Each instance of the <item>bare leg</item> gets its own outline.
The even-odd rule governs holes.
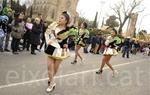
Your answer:
[[[82,46],[78,45],[76,47],[76,56],[80,56],[79,57],[82,61],[82,58],[79,52],[79,51],[81,47]]]
[[[113,73],[112,72],[112,77],[115,77],[115,73],[117,73],[117,71],[115,71],[111,64],[109,62],[111,58],[111,55],[108,59],[108,61],[106,63],[110,69],[111,69]]]
[[[47,62],[48,68],[48,72],[49,82],[53,80],[54,74],[55,70],[54,72],[54,59],[53,59],[50,57],[48,57]]]
[[[73,61],[77,61],[77,56],[78,58],[77,51],[77,45],[75,48],[75,60]]]
[[[106,63],[111,70],[114,71],[113,67],[112,66],[109,62],[111,58],[111,56],[108,56],[107,59]]]
[[[107,56],[103,56],[102,63],[99,71],[100,75],[101,80],[102,79],[102,75],[103,69],[105,65],[107,60]]]
[[[78,56],[81,60],[82,62],[82,58],[80,54],[79,55],[79,51],[81,47],[80,45],[76,45],[75,52],[75,58],[73,62],[70,64],[73,64],[77,62],[77,58]]]
[[[55,76],[57,72],[61,62],[61,60],[55,60],[54,69],[55,72],[54,73]]]
[[[107,56],[103,56],[101,67],[100,66],[100,71],[102,71],[104,67],[107,60]]]
[[[105,65],[107,60],[107,56],[104,55],[102,61],[102,63],[100,67],[99,71],[96,72],[96,74],[100,74],[100,78],[102,79],[102,75],[103,69]]]
[[[56,83],[54,81],[54,76],[56,73],[58,69],[60,62],[61,61],[58,62],[54,59],[50,57],[48,57],[48,77],[49,75],[48,88],[45,90],[48,92],[50,92],[54,90],[56,85]]]

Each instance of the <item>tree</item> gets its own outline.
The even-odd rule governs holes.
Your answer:
[[[79,12],[80,16],[79,17],[78,25],[79,27],[82,22],[86,22],[88,24],[88,28],[95,28],[92,26],[98,25],[97,20],[98,12],[96,13],[95,20],[93,21],[91,21],[85,18],[84,14],[85,16],[85,14],[81,9]],[[95,24],[95,25],[92,24],[96,23]],[[95,21],[95,22],[94,23],[94,21]],[[96,27],[97,29],[97,26]]]
[[[19,0],[16,2],[12,0],[11,3],[12,7],[11,5],[12,8],[15,12],[16,13],[24,12],[24,14],[26,10],[26,6],[25,5],[21,6],[19,3]]]
[[[112,28],[120,26],[118,25],[120,24],[116,21],[117,17],[113,15],[109,17],[106,21],[106,26],[108,26],[112,27]]]
[[[89,21],[89,20],[83,17],[79,17],[78,26],[80,26],[82,22],[86,22],[88,24],[88,28],[93,28],[93,21]]]
[[[118,32],[119,32],[120,35],[122,33],[122,29],[128,19],[132,13],[138,13],[143,11],[145,9],[140,10],[139,8],[142,3],[143,0],[131,0],[131,2],[126,3],[128,2],[124,2],[127,0],[121,0],[120,3],[116,4],[115,5],[112,9],[113,9],[113,11],[117,14],[119,21],[120,24]]]
[[[97,28],[97,20],[98,12],[96,12],[95,18],[93,22],[93,28]]]
[[[7,0],[3,0],[3,4],[2,2],[3,8],[7,6]]]

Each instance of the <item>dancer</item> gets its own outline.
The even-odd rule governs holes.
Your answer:
[[[58,70],[60,64],[63,60],[64,59],[68,57],[69,56],[67,52],[68,52],[68,46],[67,42],[70,35],[74,33],[70,33],[69,29],[70,31],[71,29],[66,25],[68,25],[70,21],[70,17],[68,13],[65,11],[66,12],[62,12],[62,14],[61,14],[57,23],[53,23],[49,26],[48,27],[47,31],[45,32],[45,36],[47,45],[47,49],[46,47],[45,52],[48,56],[47,62],[48,66],[48,78],[49,76],[48,84],[48,88],[46,90],[47,92],[51,92],[55,88],[56,84],[54,80],[54,76],[55,76]]]
[[[81,47],[85,47],[86,45],[86,41],[89,37],[89,32],[87,28],[87,24],[88,23],[85,22],[81,23],[81,26],[79,30],[78,37],[76,39],[75,44],[76,42],[75,53],[75,58],[73,62],[70,63],[73,64],[77,63],[77,57],[79,57],[80,58],[82,63],[83,63],[83,59],[79,52],[79,51]]]
[[[106,47],[104,51],[103,56],[102,63],[100,69],[95,73],[98,74],[102,75],[103,69],[106,63],[108,66],[112,71],[113,72],[112,75],[114,77],[116,72],[118,71],[114,70],[114,69],[110,63],[110,60],[112,56],[117,54],[117,47],[121,44],[121,40],[117,35],[117,31],[113,28],[110,32],[111,35],[107,37],[106,41],[105,42]]]

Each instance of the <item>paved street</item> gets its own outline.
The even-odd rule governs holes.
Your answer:
[[[111,63],[118,72],[119,72],[115,78],[114,79],[111,75],[112,72],[106,66],[103,74],[103,78],[101,80],[100,76],[95,74],[95,71],[98,70],[99,65],[101,61],[102,55],[84,54],[82,53],[85,59],[85,63],[83,64],[79,61],[78,63],[73,65],[69,63],[73,60],[73,58],[74,52],[71,52],[71,57],[63,61],[61,65],[58,73],[55,78],[55,80],[57,84],[55,90],[51,93],[46,93],[45,88],[46,90],[47,84],[47,72],[46,55],[42,52],[38,52],[36,56],[32,55],[31,56],[29,52],[22,52],[18,55],[12,55],[11,53],[7,53],[3,52],[5,53],[0,53],[0,95],[150,95],[150,57],[143,55],[139,53],[136,55],[131,55],[130,59],[122,58],[121,55],[112,58]]]

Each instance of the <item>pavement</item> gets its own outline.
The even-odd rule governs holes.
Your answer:
[[[13,55],[12,53],[0,53],[0,95],[150,95],[150,57],[147,56],[140,53],[137,53],[137,55],[131,55],[129,59],[127,58],[122,58],[120,54],[116,56],[113,57],[110,62],[113,66],[118,72],[115,77],[112,77],[112,73],[110,69],[106,66],[104,70],[103,76],[102,80],[99,75],[95,74],[95,73],[98,69],[100,65],[102,57],[102,55],[85,54],[81,52],[81,53],[84,58],[84,64],[82,64],[80,60],[79,60],[77,64],[69,64],[73,61],[74,53],[75,52],[71,51],[71,57],[70,57],[62,62],[60,66],[59,70],[56,76],[55,75],[56,86],[55,90],[53,92],[49,93],[46,92],[47,84],[47,69],[46,56],[43,52],[37,52],[37,55],[31,55],[30,52],[24,51],[17,55]]]

